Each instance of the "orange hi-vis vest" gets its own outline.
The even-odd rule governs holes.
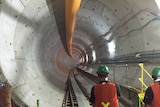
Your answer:
[[[151,104],[150,107],[160,107],[160,86],[156,83],[154,83],[150,85],[152,89],[154,96]]]
[[[109,82],[108,82],[104,84],[98,84],[94,86],[94,88],[95,102],[94,107],[118,107],[118,101],[116,87],[115,83]]]

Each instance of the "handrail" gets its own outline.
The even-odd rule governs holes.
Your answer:
[[[141,68],[141,78],[139,78],[139,80],[141,82],[141,90],[140,93],[138,94],[139,100],[138,104],[140,105],[138,107],[141,107],[141,103],[142,103],[142,105],[144,105],[144,102],[143,103],[144,95],[146,94],[144,93],[144,86],[145,88],[148,88],[147,85],[144,83],[144,71],[152,79],[152,76],[149,74],[147,70],[144,69],[144,64],[143,63],[140,63],[138,64],[140,67]],[[141,102],[141,103],[140,102]]]
[[[143,91],[144,86],[143,88],[144,85],[146,89],[147,88],[148,88],[146,84],[144,82],[144,72],[153,80],[151,75],[149,74],[147,70],[144,69],[144,67],[143,63],[139,63],[138,65],[140,66],[141,70],[141,78],[139,78],[139,79],[141,83],[141,93],[145,93]]]

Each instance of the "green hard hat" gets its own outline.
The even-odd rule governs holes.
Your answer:
[[[160,66],[156,66],[152,71],[152,76],[155,81],[160,81]]]
[[[108,74],[109,72],[109,71],[108,67],[104,65],[100,65],[98,68],[97,73],[104,73]]]

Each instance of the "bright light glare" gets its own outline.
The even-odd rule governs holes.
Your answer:
[[[110,54],[113,54],[115,51],[115,44],[112,40],[112,42],[108,43],[108,49]]]
[[[155,0],[155,2],[157,3],[159,10],[160,8],[160,0]]]
[[[92,52],[93,61],[96,61],[96,54],[94,49]]]
[[[89,57],[87,53],[86,55],[86,62],[88,62],[88,57]]]

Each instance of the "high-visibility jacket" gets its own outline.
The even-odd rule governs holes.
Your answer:
[[[160,99],[159,101],[160,97],[160,86],[156,83],[154,83],[150,85],[152,89],[154,96],[152,102],[150,106],[153,107],[160,107]]]
[[[96,84],[94,87],[95,102],[94,107],[118,107],[118,101],[116,87],[115,83],[109,82],[104,83],[106,84]]]

